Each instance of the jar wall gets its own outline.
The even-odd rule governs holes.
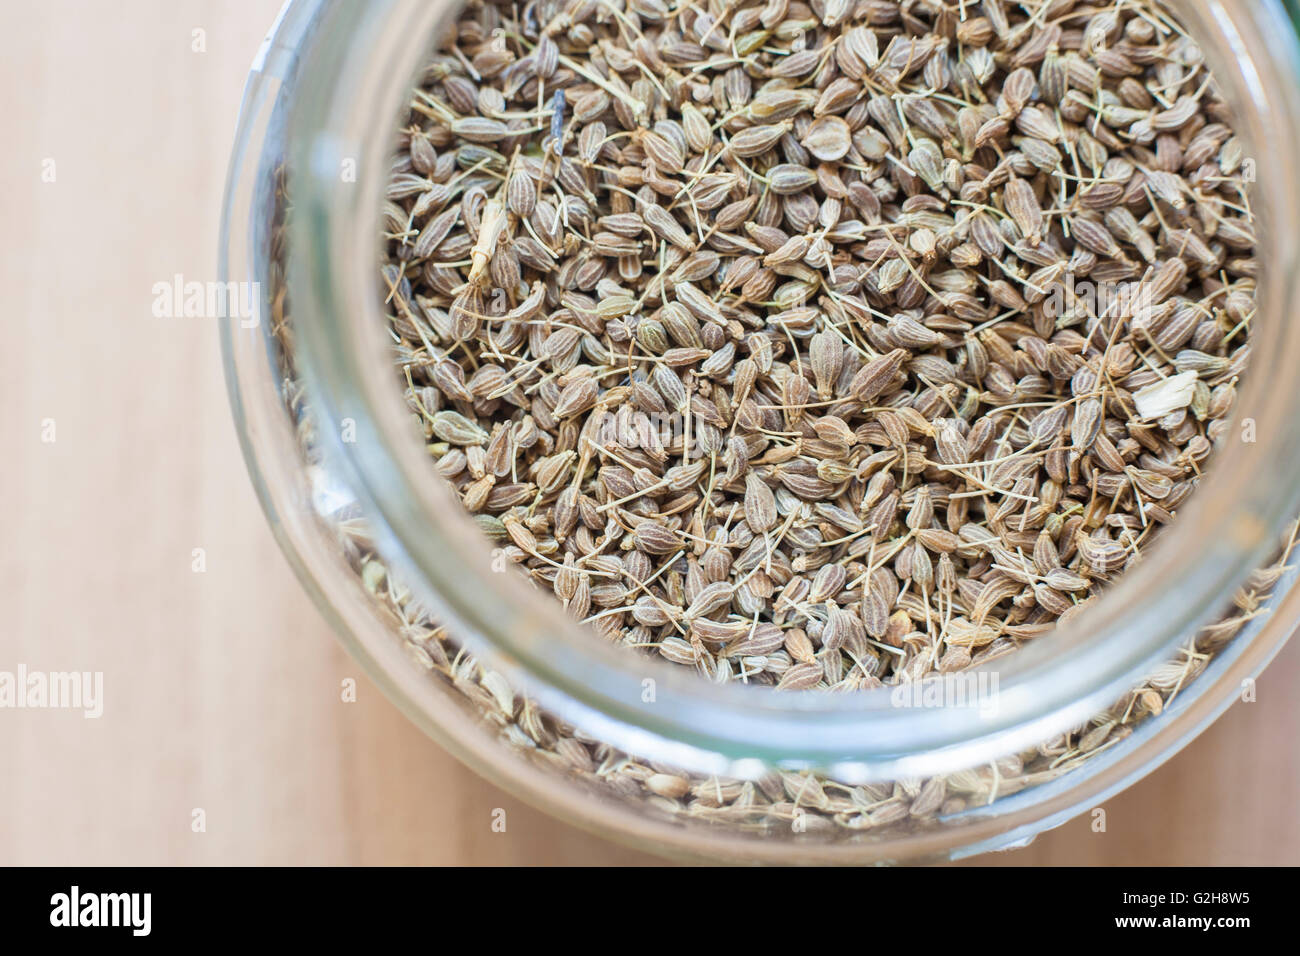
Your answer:
[[[320,442],[320,420],[338,407],[317,404],[296,363],[296,318],[284,278],[284,166],[292,151],[285,138],[304,53],[325,3],[292,3],[250,82],[227,196],[223,269],[226,279],[255,278],[264,292],[263,321],[253,330],[230,324],[223,333],[232,403],[254,481],[283,549],[349,649],[390,697],[434,738],[482,773],[567,820],[643,846],[703,858],[868,861],[926,858],[1014,843],[1062,821],[1148,772],[1217,716],[1284,641],[1296,617],[1290,571],[1262,572],[1237,614],[1250,619],[1205,633],[1146,682],[1057,741],[1020,748],[962,770],[952,763],[939,776],[837,783],[803,770],[797,753],[787,762],[725,760],[727,771],[748,770],[735,778],[700,772],[711,756],[684,740],[655,741],[660,755],[682,754],[685,771],[672,760],[638,761],[553,716],[506,677],[509,661],[468,654],[438,624],[423,589],[405,561],[390,562],[390,531]],[[1274,614],[1256,616],[1257,604],[1274,605]]]

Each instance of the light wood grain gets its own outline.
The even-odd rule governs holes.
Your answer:
[[[218,207],[242,84],[251,58],[278,8],[278,0],[139,0],[126,6],[58,0],[17,6],[1,39],[0,73],[9,113],[0,165],[5,195],[0,280],[5,333],[0,354],[0,499],[10,505],[0,548],[0,668],[104,671],[105,715],[97,721],[57,711],[0,711],[0,863],[624,864],[654,861],[545,817],[483,782],[418,733],[366,682],[336,644],[276,548],[248,483],[228,414],[215,328],[209,320],[152,318],[152,284],[178,273],[201,280],[214,278]],[[991,863],[1295,863],[1300,856],[1300,764],[1294,743],[1300,712],[1291,690],[1300,674],[1300,646],[1291,646],[1261,681],[1258,704],[1239,705],[1181,756],[1108,805],[1108,832],[1094,835],[1084,818],[1042,837],[1031,848],[992,858]],[[340,680],[360,679],[358,703],[340,703]],[[489,814],[498,806],[508,811],[507,833],[492,833]],[[193,809],[206,811],[206,833],[191,832]],[[206,30],[206,53],[190,50],[195,28]],[[56,182],[41,182],[42,161],[55,159]],[[40,441],[45,418],[56,421],[56,442]],[[205,549],[206,572],[190,569],[195,547]]]

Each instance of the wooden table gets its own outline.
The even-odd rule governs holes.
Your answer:
[[[362,678],[356,704],[340,703],[340,680],[360,674],[336,644],[278,552],[251,491],[231,425],[212,320],[154,318],[152,286],[177,274],[202,281],[215,278],[218,207],[244,76],[280,0],[138,0],[129,7],[51,0],[10,11],[0,71],[10,113],[0,163],[5,190],[0,282],[5,334],[0,356],[0,499],[11,508],[0,551],[0,598],[8,619],[0,634],[0,669],[104,671],[105,712],[97,721],[66,711],[0,711],[0,863],[627,864],[653,861],[537,813],[478,779],[418,733]],[[1295,741],[1300,709],[1291,690],[1300,676],[1300,643],[1293,643],[1260,682],[1258,703],[1240,704],[1187,751],[1109,805],[1107,833],[1093,834],[1085,817],[989,863],[1295,863],[1300,857],[1300,764]],[[509,833],[491,833],[490,812],[508,808]],[[192,570],[195,548],[203,548],[206,571]],[[205,832],[192,829],[195,808],[204,810]]]

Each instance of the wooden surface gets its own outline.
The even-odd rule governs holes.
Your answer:
[[[0,499],[9,507],[0,550],[0,669],[104,671],[105,712],[97,721],[72,712],[0,710],[0,863],[629,864],[652,860],[537,813],[485,783],[426,740],[364,680],[336,643],[276,548],[249,485],[231,425],[212,320],[153,318],[151,286],[178,273],[203,282],[214,278],[219,203],[242,83],[279,0],[141,0],[125,5],[55,0],[7,11],[0,70],[9,115],[0,163],[4,193],[0,281],[5,335],[0,353]],[[1107,833],[1092,833],[1086,817],[988,862],[1031,864],[1296,863],[1300,858],[1298,707],[1292,691],[1300,674],[1300,642],[1293,642],[1260,682],[1258,703],[1240,705],[1173,761],[1108,805]],[[359,679],[357,703],[340,702],[340,681]],[[491,832],[491,811],[508,810],[507,833]],[[206,832],[192,831],[194,809],[204,810]],[[204,549],[206,571],[192,571],[195,548]],[[195,29],[204,30],[205,53],[192,50]],[[41,181],[47,159],[54,159],[55,182]],[[48,419],[55,422],[55,442],[41,440]]]

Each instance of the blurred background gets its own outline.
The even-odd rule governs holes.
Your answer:
[[[251,60],[280,6],[279,0],[131,0],[123,5],[51,0],[7,8],[0,76],[11,118],[0,162],[4,217],[0,270],[4,338],[0,351],[0,500],[14,508],[0,532],[0,670],[103,671],[104,714],[89,720],[76,711],[0,709],[0,864],[640,864],[657,862],[542,815],[476,777],[420,734],[372,687],[339,647],[278,551],[251,489],[230,420],[214,319],[153,317],[153,285],[173,278],[215,280],[220,199],[242,88]],[[1023,848],[975,860],[995,864],[1293,864],[1300,860],[1299,642],[1292,642],[1259,682],[1257,702],[1238,705],[1190,747],[1129,791],[1105,803],[1105,833],[1085,814]],[[356,678],[356,703],[341,701],[341,683]],[[492,813],[507,810],[507,833],[492,832]]]

